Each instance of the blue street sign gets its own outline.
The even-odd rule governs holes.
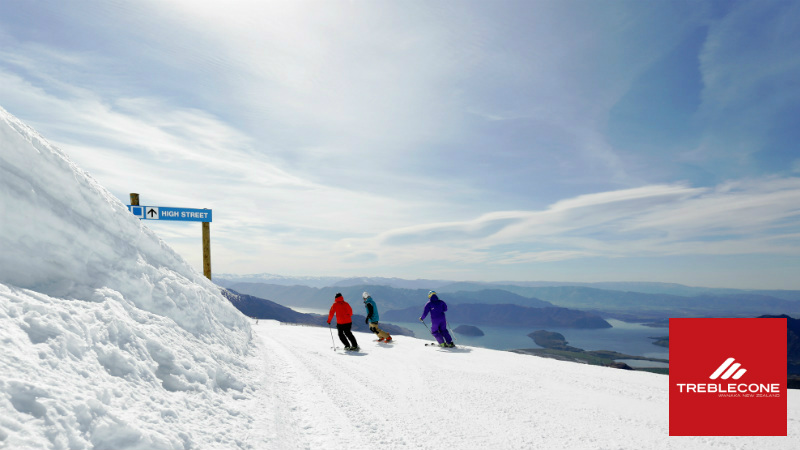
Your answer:
[[[208,209],[199,209],[179,208],[152,206],[127,205],[132,214],[140,219],[155,220],[190,221],[203,222],[212,222],[212,210]]]

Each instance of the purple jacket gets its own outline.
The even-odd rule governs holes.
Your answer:
[[[436,321],[436,322],[445,320],[445,313],[447,310],[447,306],[445,302],[438,299],[438,297],[434,294],[429,300],[425,306],[423,314],[421,318],[423,321],[427,316],[430,313],[432,321]]]

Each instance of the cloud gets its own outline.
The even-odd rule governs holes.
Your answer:
[[[106,98],[90,90],[42,78],[33,81],[0,68],[0,97],[9,102],[5,105],[13,114],[20,105],[33,105],[33,111],[26,110],[35,120],[20,116],[62,148],[84,169],[91,173],[124,202],[129,192],[140,192],[143,203],[188,207],[205,207],[219,209],[215,216],[222,227],[237,229],[283,227],[282,237],[297,236],[296,240],[309,241],[358,235],[364,231],[385,226],[407,210],[393,199],[337,186],[334,176],[328,185],[289,173],[267,152],[258,151],[256,141],[207,111],[176,106],[156,98]],[[38,60],[27,59],[24,70],[36,72]],[[228,234],[229,239],[250,241],[254,236]],[[186,236],[189,232],[165,231],[169,236]],[[384,207],[389,211],[379,216],[371,213]],[[54,85],[59,95],[52,95]]]
[[[777,2],[767,5],[758,1],[746,1],[739,3],[720,19],[711,23],[706,44],[700,56],[701,67],[705,88],[703,94],[703,108],[708,111],[722,111],[744,107],[750,109],[759,105],[772,106],[775,101],[793,101],[797,91],[796,87],[787,92],[783,88],[792,88],[790,81],[800,70],[800,60],[796,56],[800,50],[799,32],[794,25],[800,15],[800,6],[792,2]],[[781,42],[781,45],[770,45],[774,42]]]
[[[239,115],[246,115],[243,129],[256,138],[280,143],[272,147],[273,154],[285,160],[294,170],[317,180],[331,172],[339,173],[348,188],[365,171],[376,175],[372,189],[396,193],[401,172],[414,192],[422,171],[434,167],[450,174],[450,185],[468,184],[455,174],[472,175],[481,171],[485,160],[514,179],[517,186],[539,188],[542,184],[581,183],[618,187],[644,184],[645,180],[630,175],[630,162],[620,157],[603,135],[606,112],[623,93],[633,78],[700,21],[702,8],[628,4],[611,9],[586,3],[580,11],[555,3],[488,5],[472,2],[465,7],[444,3],[396,3],[242,2],[225,4],[182,1],[151,3],[166,30],[198,37],[210,43],[222,66],[220,93],[239,106]],[[515,174],[520,164],[530,165],[544,161],[549,168],[536,178]],[[522,121],[522,125],[489,127],[483,122],[505,122]],[[486,186],[497,192],[508,191],[503,183]],[[513,142],[503,136],[514,133]]]
[[[586,195],[560,201],[541,211],[502,211],[482,215],[472,220],[421,225],[390,230],[369,239],[349,240],[349,247],[369,248],[387,258],[413,259],[415,254],[435,254],[440,259],[455,263],[521,264],[591,257],[630,257],[666,255],[796,254],[800,249],[796,231],[800,226],[800,178],[769,178],[724,183],[714,188],[694,188],[683,185],[658,185]]]
[[[456,274],[530,267],[563,261],[667,255],[790,254],[797,251],[796,180],[787,172],[800,173],[796,157],[779,159],[779,172],[751,162],[774,134],[782,108],[798,104],[797,4],[738,1],[715,14],[711,4],[632,2],[614,4],[543,2],[258,2],[147,1],[132,3],[14,6],[27,14],[0,16],[0,100],[5,108],[39,130],[122,199],[137,190],[145,203],[215,209],[215,262],[229,272],[331,273],[377,271],[393,276],[431,271]],[[704,42],[700,61],[704,85],[702,105],[695,118],[702,141],[652,155],[642,148],[617,148],[608,133],[609,111],[625,97],[642,107],[633,87],[637,80],[652,88],[650,72],[691,36]],[[194,228],[152,224],[182,253],[196,258]],[[621,130],[648,144],[657,139],[628,122]],[[697,63],[697,54],[682,54],[673,61]],[[796,138],[778,146],[788,156]],[[662,134],[676,131],[655,121]],[[659,107],[661,96],[647,105]]]
[[[205,36],[219,46],[225,65],[240,77],[240,83],[230,93],[249,109],[258,110],[271,120],[310,128],[329,139],[340,139],[339,144],[350,144],[349,151],[364,152],[363,144],[396,143],[402,148],[440,129],[444,115],[436,90],[443,86],[454,68],[449,63],[455,43],[442,37],[442,20],[426,8],[408,7],[399,15],[392,4],[293,2],[237,2],[228,6],[209,2],[201,6],[191,1],[162,5],[154,2],[153,8],[181,11],[166,16],[168,22],[184,31]]]

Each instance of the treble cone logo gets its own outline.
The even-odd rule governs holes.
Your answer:
[[[669,318],[670,341],[669,396],[669,436],[787,436],[789,422],[786,381],[787,365],[787,318]]]
[[[747,369],[740,369],[741,365],[740,363],[734,363],[735,358],[728,358],[723,364],[719,366],[709,378],[713,380],[720,378],[724,380],[731,378],[737,380],[743,376]]]

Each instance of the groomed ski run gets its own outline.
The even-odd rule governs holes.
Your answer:
[[[332,351],[329,332],[325,327],[288,326],[264,319],[254,328],[259,355],[263,360],[264,385],[255,404],[262,405],[255,417],[246,446],[281,449],[377,449],[602,449],[704,449],[795,448],[795,438],[800,432],[800,398],[797,391],[789,391],[789,437],[668,437],[668,376],[570,363],[474,347],[459,347],[433,352],[423,349],[424,340],[397,335],[391,347],[372,341],[366,333],[354,333],[361,344],[361,352]]]

